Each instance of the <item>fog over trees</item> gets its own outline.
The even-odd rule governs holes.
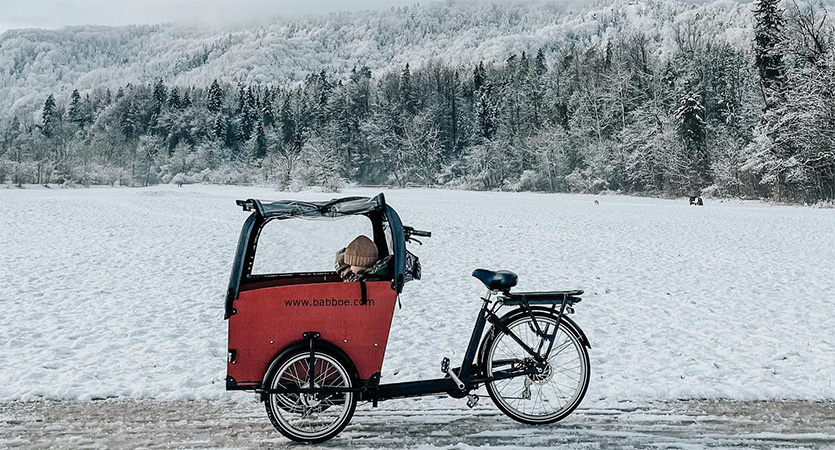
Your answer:
[[[345,13],[237,30],[202,30],[172,25],[109,28],[86,27],[57,30],[11,30],[0,37],[0,181],[12,184],[39,183],[145,185],[159,183],[259,183],[293,190],[315,185],[335,189],[346,183],[443,186],[473,189],[640,193],[651,195],[715,195],[806,202],[835,199],[835,22],[832,3],[766,0],[745,4],[722,1],[697,5],[667,1],[619,1],[572,7],[543,3],[496,5],[451,2],[377,12]]]

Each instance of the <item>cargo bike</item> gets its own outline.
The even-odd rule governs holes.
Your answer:
[[[589,383],[589,341],[578,325],[568,317],[583,291],[511,292],[518,280],[514,272],[477,269],[471,274],[487,287],[461,366],[451,367],[448,357],[441,361],[442,378],[396,383],[381,383],[381,370],[396,302],[406,282],[420,278],[420,264],[416,256],[406,249],[406,243],[418,242],[416,237],[431,237],[431,233],[404,226],[397,214],[381,194],[374,197],[349,197],[323,202],[237,200],[237,204],[250,213],[241,231],[226,298],[225,317],[228,321],[228,353],[226,389],[258,392],[274,427],[291,441],[320,442],[334,437],[348,424],[359,401],[376,403],[389,399],[442,394],[466,399],[471,408],[479,401],[475,391],[483,385],[496,406],[509,417],[525,424],[550,424],[565,418],[581,403]],[[267,223],[298,218],[335,219],[347,216],[365,216],[370,222],[379,259],[391,269],[383,275],[345,283],[335,271],[265,274],[254,274],[252,270],[261,231]]]

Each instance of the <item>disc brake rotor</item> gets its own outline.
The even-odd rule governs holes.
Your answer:
[[[550,381],[553,376],[553,372],[552,367],[550,363],[546,362],[545,367],[537,372],[538,373],[528,375],[528,379],[538,384],[542,384]]]

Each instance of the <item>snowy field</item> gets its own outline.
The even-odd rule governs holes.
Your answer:
[[[393,190],[384,192],[406,224],[434,232],[423,246],[411,246],[423,263],[423,281],[408,283],[395,316],[382,380],[401,381],[439,376],[438,365],[444,355],[460,362],[484,288],[470,274],[475,267],[512,270],[520,275],[519,290],[579,288],[587,292],[573,317],[591,338],[592,379],[583,409],[686,398],[833,400],[835,389],[835,210],[767,205],[761,203],[708,201],[702,208],[688,206],[686,201],[604,196],[485,193],[432,190]],[[354,188],[340,194],[284,193],[265,188],[194,186],[141,189],[109,188],[73,189],[0,189],[0,401],[48,399],[140,398],[171,399],[252,398],[248,393],[225,393],[226,322],[222,319],[224,295],[239,229],[246,216],[233,202],[238,198],[322,200],[344,195],[373,195],[378,191]],[[353,236],[312,236],[307,243],[296,238],[279,263],[322,264],[328,271],[335,251]],[[310,222],[296,221],[288,229],[288,237]]]

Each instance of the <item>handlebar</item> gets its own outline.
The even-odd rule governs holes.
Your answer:
[[[412,236],[425,237],[431,237],[431,232],[427,231],[425,231],[417,230],[412,227],[408,226],[404,226],[403,228],[407,239]]]

